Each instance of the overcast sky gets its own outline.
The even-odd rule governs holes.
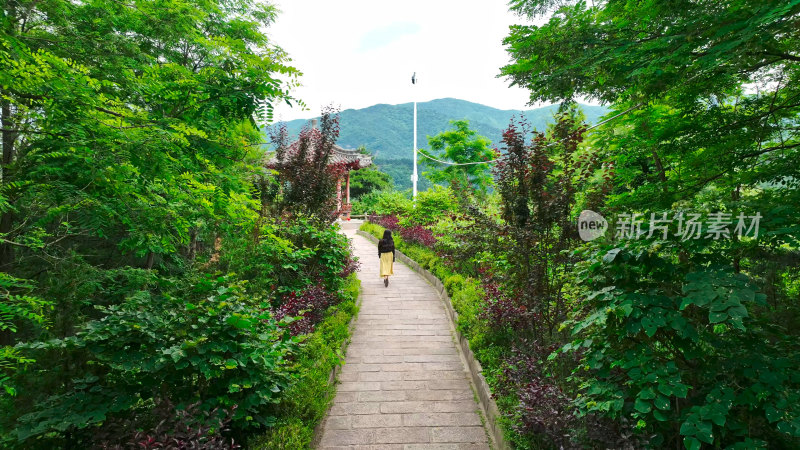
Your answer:
[[[393,104],[453,97],[504,109],[527,109],[528,91],[510,87],[507,80],[496,77],[501,67],[510,61],[501,40],[508,34],[508,25],[523,23],[523,19],[509,12],[506,2],[499,0],[274,0],[282,12],[269,31],[270,38],[288,52],[292,59],[292,65],[302,71],[301,86],[293,93],[308,105],[307,112],[298,108],[278,107],[275,120],[289,120],[318,116],[322,106],[332,104],[342,109],[361,108],[380,103]],[[418,84],[413,87],[410,80],[413,72],[417,72]]]

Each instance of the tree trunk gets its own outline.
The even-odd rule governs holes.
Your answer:
[[[14,160],[15,152],[15,144],[18,134],[14,129],[15,125],[11,104],[8,100],[3,100],[0,114],[2,117],[2,170],[2,184],[6,185],[12,181],[11,164]],[[14,258],[14,250],[12,245],[8,243],[3,243],[0,247],[0,271],[9,271]],[[7,210],[0,213],[0,235],[7,235],[13,227],[13,214],[11,210]],[[10,198],[6,200],[13,206],[13,200]]]
[[[194,261],[196,255],[197,247],[197,238],[198,232],[196,228],[192,228],[190,236],[190,241],[189,246],[188,257],[189,261]]]
[[[665,171],[659,156],[655,149],[653,149],[652,154],[656,168],[658,172],[659,178],[662,183],[664,192],[667,193],[668,191],[667,179],[665,175]]]
[[[668,192],[667,181],[664,168],[661,160],[656,150],[656,145],[654,145],[652,151],[652,155],[654,162],[659,178],[662,183],[663,190],[666,194]],[[647,134],[651,141],[654,137],[654,136],[649,124],[649,119],[644,119],[646,120],[642,123],[642,127]]]
[[[740,273],[741,269],[741,250],[738,246],[734,249],[733,262],[733,268],[735,273]],[[731,196],[736,208],[736,209],[740,209],[738,204],[740,197],[740,185],[737,185],[736,189],[732,190]],[[735,244],[738,244],[739,239],[736,233],[732,233],[731,237]]]

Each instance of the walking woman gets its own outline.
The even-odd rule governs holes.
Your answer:
[[[389,276],[393,274],[393,263],[395,259],[395,248],[392,236],[390,230],[385,230],[383,237],[378,243],[378,250],[380,262],[380,276],[384,278],[384,283],[385,287],[388,287],[389,280]]]

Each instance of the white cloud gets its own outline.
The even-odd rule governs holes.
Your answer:
[[[392,104],[452,97],[476,102],[503,109],[525,109],[528,101],[528,91],[518,88],[510,88],[507,80],[496,77],[501,67],[510,61],[501,41],[508,33],[509,25],[522,23],[523,19],[509,12],[504,1],[442,0],[368,1],[364,0],[276,0],[281,12],[276,22],[268,31],[272,39],[290,54],[294,66],[304,73],[294,94],[309,106],[308,112],[282,106],[276,112],[276,120],[288,120],[316,116],[323,105],[332,104],[343,109],[364,107],[379,103]],[[413,87],[410,79],[414,71],[420,81]]]

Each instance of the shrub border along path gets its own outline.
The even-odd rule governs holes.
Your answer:
[[[353,324],[360,305],[360,282],[355,273],[349,276],[342,294],[346,298],[343,302],[329,308],[323,321],[316,325],[316,329],[308,338],[298,360],[301,379],[291,388],[278,408],[281,413],[274,427],[263,435],[256,438],[248,447],[259,450],[312,448],[319,438],[321,426],[336,393],[335,376],[340,366],[340,362],[352,334]]]
[[[415,261],[396,249],[396,258],[400,261],[419,274],[434,287],[444,305],[460,351],[467,364],[467,368],[470,374],[472,385],[477,394],[483,414],[488,420],[486,426],[495,447],[503,450],[510,449],[503,436],[503,431],[498,421],[501,415],[495,402],[492,397],[491,391],[482,372],[482,368],[470,348],[468,340],[457,329],[458,314],[454,309],[448,294],[442,282],[434,274],[423,268]],[[379,239],[371,234],[362,230],[358,230],[357,234],[376,244]]]
[[[330,411],[336,392],[335,387],[337,383],[337,378],[341,371],[342,365],[337,364],[331,369],[328,380],[329,386],[334,387],[332,394],[325,411],[325,416],[315,425],[314,432],[313,442],[311,447],[316,449],[319,445],[323,434],[325,421]],[[355,300],[356,304],[356,313],[350,318],[348,326],[348,337],[340,344],[339,353],[343,359],[348,346],[353,335],[358,311],[361,308],[362,292],[359,279],[359,291]],[[357,273],[352,275],[357,277]]]

